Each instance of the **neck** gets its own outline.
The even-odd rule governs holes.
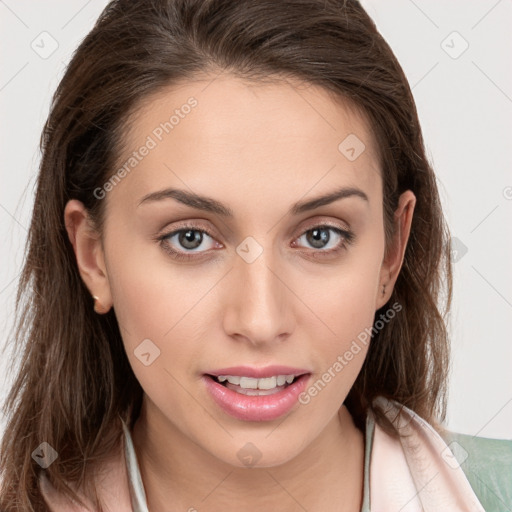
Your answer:
[[[356,428],[346,407],[342,407],[313,442],[294,458],[281,465],[261,468],[241,468],[225,463],[194,443],[165,418],[158,413],[145,396],[140,415],[133,429],[132,437],[146,494],[149,510],[159,511],[168,510],[171,503],[174,510],[206,512],[216,510],[239,511],[241,506],[247,512],[275,509],[285,512],[300,510],[331,512],[359,512],[362,506],[364,462],[364,437],[362,432]]]

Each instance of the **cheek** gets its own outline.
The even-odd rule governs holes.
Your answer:
[[[123,335],[127,334],[135,341],[141,337],[162,336],[162,324],[154,321],[159,318],[165,318],[165,312],[170,309],[169,304],[172,299],[168,294],[169,290],[158,269],[153,265],[148,265],[142,256],[143,252],[125,251],[119,247],[113,259],[113,267],[109,274],[109,280],[112,292],[116,315],[119,323],[124,329]]]
[[[203,337],[200,332],[202,325],[211,325],[213,294],[207,295],[219,278],[206,268],[203,273],[190,267],[186,270],[170,263],[160,248],[156,249],[129,244],[121,236],[110,239],[109,280],[115,306],[115,312],[128,358],[138,380],[148,393],[152,386],[163,382],[174,383],[173,377],[180,378],[191,369],[190,360],[201,350]],[[157,394],[162,392],[155,388]]]
[[[154,249],[148,250],[148,241],[144,248],[142,242],[132,239],[128,235],[114,229],[107,240],[108,272],[109,283],[113,299],[115,312],[128,356],[135,366],[142,364],[135,357],[134,352],[144,340],[150,340],[158,348],[152,348],[150,343],[146,342],[149,352],[157,353],[163,349],[162,342],[165,333],[169,331],[178,320],[182,302],[180,295],[181,285],[177,276],[172,275],[169,266],[168,278],[157,253]]]
[[[372,279],[361,279],[353,276],[349,279],[344,279],[323,298],[323,304],[318,308],[322,313],[322,317],[328,327],[327,334],[322,343],[323,351],[323,360],[328,368],[342,355],[347,362],[353,361],[348,368],[344,368],[344,373],[357,373],[362,364],[369,345],[370,338],[367,333],[373,324],[374,314],[375,287]]]
[[[359,251],[348,258],[344,264],[333,271],[331,276],[327,279],[321,289],[321,293],[317,293],[313,297],[317,313],[330,326],[337,336],[342,335],[343,338],[355,336],[358,331],[372,324],[374,318],[379,279],[381,258],[378,250],[369,248],[366,252]],[[311,297],[311,290],[307,296]]]
[[[106,248],[108,259],[108,277],[115,307],[116,317],[122,329],[122,335],[132,343],[139,343],[145,338],[161,339],[178,321],[186,311],[186,306],[195,296],[193,281],[175,265],[173,265],[157,242],[146,239],[140,234],[132,234],[122,221],[113,217],[106,235]]]
[[[178,383],[183,380],[183,375],[190,366],[190,354],[194,347],[186,330],[190,330],[187,312],[190,308],[190,295],[183,293],[184,282],[170,271],[168,275],[155,265],[150,265],[137,254],[124,253],[111,281],[111,286],[114,292],[115,312],[119,324],[126,353],[135,376],[147,396],[162,409],[168,409],[178,416],[187,412],[182,410],[182,406],[187,403],[187,397]]]
[[[375,275],[379,273],[374,270],[370,272],[353,273],[330,280],[329,285],[324,288],[324,293],[318,296],[313,309],[322,322],[310,321],[307,327],[309,339],[314,341],[310,348],[310,355],[317,363],[318,372],[306,390],[299,398],[299,402],[307,408],[311,402],[319,414],[332,414],[342,404],[357,378],[369,349],[371,338],[371,330],[374,318],[375,284]]]
[[[344,375],[343,379],[337,379],[338,385],[345,388],[348,382],[349,387],[357,376],[368,350],[371,339],[371,330],[373,325],[381,264],[383,242],[376,233],[374,237],[369,236],[361,242],[358,248],[348,253],[343,265],[333,267],[332,272],[319,282],[317,277],[313,277],[311,282],[303,287],[302,295],[308,297],[307,304],[320,321],[304,322],[309,338],[318,341],[316,347],[318,360],[322,361],[322,366],[326,371],[330,368],[331,374]]]

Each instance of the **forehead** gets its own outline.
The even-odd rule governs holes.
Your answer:
[[[321,87],[286,79],[263,83],[251,82],[227,74],[185,82],[163,89],[143,100],[127,122],[124,149],[118,161],[118,167],[124,165],[129,171],[121,186],[117,186],[114,195],[128,195],[133,199],[165,186],[178,185],[182,188],[208,189],[208,195],[215,195],[214,190],[225,195],[230,191],[252,197],[264,197],[273,191],[290,192],[295,199],[318,185],[318,191],[332,184],[365,187],[369,193],[381,191],[380,174],[375,142],[365,117],[349,103],[338,98]]]

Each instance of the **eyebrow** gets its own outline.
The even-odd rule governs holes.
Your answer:
[[[190,207],[217,214],[226,217],[234,217],[233,211],[228,207],[222,203],[212,198],[184,190],[172,188],[162,190],[150,193],[144,196],[137,206],[171,198]],[[351,197],[358,197],[369,203],[368,195],[360,189],[353,187],[342,187],[330,193],[305,201],[300,201],[293,204],[288,213],[293,215],[297,215],[332,203],[339,200]]]

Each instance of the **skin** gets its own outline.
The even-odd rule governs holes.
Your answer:
[[[368,344],[306,405],[296,403],[291,412],[275,421],[251,422],[239,420],[223,412],[211,399],[201,379],[206,371],[236,365],[262,366],[282,364],[310,370],[312,384],[346,352],[357,335],[373,325],[375,311],[387,302],[401,267],[416,199],[411,191],[403,192],[395,214],[396,234],[385,254],[382,187],[375,143],[363,117],[320,88],[286,80],[271,84],[249,83],[228,75],[169,87],[148,99],[133,120],[122,160],[192,95],[199,103],[107,196],[107,220],[102,238],[94,229],[81,202],[70,200],[65,209],[65,221],[83,281],[106,309],[114,306],[128,357],[145,394],[142,410],[132,433],[150,510],[193,510],[258,511],[262,510],[359,511],[362,503],[364,438],[343,403],[363,364]],[[169,198],[137,205],[146,194],[171,186],[215,198],[233,210],[233,219],[195,209]],[[190,261],[175,260],[154,237],[181,228],[184,220],[208,231]],[[287,214],[291,205],[332,191],[341,186],[362,189],[369,201],[353,195],[299,215]],[[307,231],[325,223],[354,232],[355,239],[336,254],[320,257],[328,250],[344,243],[344,238],[329,230],[330,242],[313,246]],[[337,147],[352,132],[367,146],[357,159],[351,162]],[[160,349],[160,355],[147,367],[133,354],[139,343],[148,338]],[[249,264],[235,250],[250,235],[264,251]],[[253,467],[246,467],[236,454],[250,441],[262,455]],[[175,236],[166,240],[176,251],[192,252]]]

